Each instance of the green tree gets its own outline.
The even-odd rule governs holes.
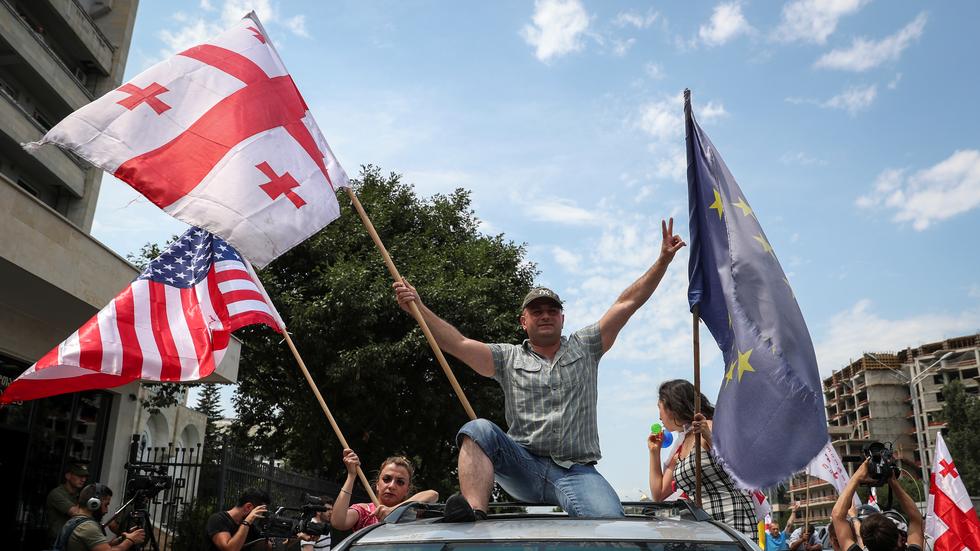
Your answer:
[[[455,433],[467,418],[415,321],[397,307],[391,287],[392,281],[379,253],[346,197],[341,196],[341,217],[258,273],[349,443],[358,452],[369,478],[386,456],[403,452],[417,462],[416,485],[447,492],[455,487]],[[402,275],[417,287],[426,304],[469,337],[489,342],[519,342],[524,338],[518,323],[520,302],[532,284],[536,268],[525,260],[525,249],[500,236],[481,235],[468,193],[461,190],[423,200],[394,173],[385,177],[376,167],[365,167],[354,188]],[[285,460],[292,468],[315,471],[338,480],[344,475],[341,447],[281,337],[267,329],[253,326],[239,331],[244,343],[235,402],[238,421],[233,427],[233,438],[265,455]],[[449,361],[476,413],[503,425],[503,400],[499,387],[449,356]]]
[[[972,495],[980,494],[980,434],[977,430],[980,425],[980,400],[974,395],[967,394],[966,389],[960,381],[954,380],[943,386],[942,393],[945,400],[942,412],[942,418],[947,424],[947,431],[944,435],[944,439],[967,491]]]
[[[220,405],[220,396],[218,385],[213,383],[201,385],[201,392],[195,407],[196,411],[205,414],[207,418],[205,430],[204,447],[204,461],[210,463],[216,457],[213,453],[219,449],[221,439],[216,429],[215,422],[222,418],[223,411]]]

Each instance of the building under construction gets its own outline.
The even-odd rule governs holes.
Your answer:
[[[980,391],[980,333],[925,344],[897,352],[866,353],[823,380],[829,434],[839,456],[862,456],[864,445],[874,441],[891,443],[906,474],[928,480],[937,433],[947,425],[940,419],[944,403],[943,386],[953,380],[961,381],[969,394],[977,395]],[[802,519],[808,507],[810,521],[817,524],[828,522],[837,492],[828,482],[800,475],[792,480],[789,488],[792,499],[804,500],[809,486],[809,504],[797,515]],[[926,497],[912,495],[913,499],[923,501]],[[845,464],[851,473],[856,466]]]

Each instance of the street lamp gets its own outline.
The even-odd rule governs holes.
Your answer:
[[[928,496],[928,487],[929,481],[927,471],[926,450],[928,442],[927,434],[925,434],[926,426],[921,426],[923,423],[920,417],[919,396],[920,394],[917,389],[920,382],[937,366],[944,360],[952,356],[954,352],[950,351],[940,357],[927,367],[919,372],[915,377],[911,378],[909,382],[915,420],[917,445],[920,452],[920,464],[924,491]],[[919,358],[915,358],[915,363],[918,369],[919,362]]]

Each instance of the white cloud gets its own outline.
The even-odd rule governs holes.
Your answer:
[[[619,57],[625,56],[632,47],[636,42],[636,38],[630,38],[625,40],[613,39],[613,54]]]
[[[186,49],[204,42],[213,36],[220,33],[223,29],[221,25],[198,18],[190,21],[182,14],[175,14],[175,19],[185,24],[180,28],[175,30],[166,29],[159,31],[158,36],[165,44],[165,48],[159,52],[159,58],[166,58]]]
[[[892,319],[885,318],[873,311],[871,300],[863,299],[850,308],[833,315],[826,325],[828,329],[824,338],[815,345],[818,361],[822,375],[826,376],[848,364],[851,359],[860,357],[864,352],[895,351],[902,348],[940,340],[944,338],[975,332],[980,325],[980,311],[965,311],[953,314],[939,313],[927,313],[904,318]]]
[[[180,27],[172,29],[164,29],[158,32],[158,36],[165,46],[157,53],[157,58],[148,60],[147,66],[156,63],[190,47],[197,45],[225,31],[250,12],[254,11],[263,25],[284,27],[293,34],[306,38],[310,36],[306,28],[304,15],[296,15],[284,20],[280,19],[278,3],[267,0],[224,0],[220,9],[220,15],[215,15],[218,10],[210,0],[201,0],[200,5],[202,11],[209,15],[205,17],[191,16],[182,12],[175,12],[170,18]]]
[[[700,26],[698,35],[703,42],[711,47],[721,45],[743,34],[750,34],[754,30],[748,23],[741,11],[741,4],[736,2],[718,4],[715,8],[708,24]]]
[[[633,123],[634,127],[650,135],[655,140],[650,146],[651,153],[658,155],[654,162],[654,173],[656,177],[679,181],[684,179],[687,167],[685,151],[681,143],[684,137],[685,128],[683,110],[683,99],[681,95],[664,97],[644,104],[639,110],[638,116]],[[696,115],[701,122],[709,122],[728,116],[723,104],[710,100]]]
[[[802,151],[796,152],[788,152],[781,156],[780,161],[782,164],[791,165],[800,165],[804,166],[821,165],[827,165],[826,161],[814,157]]]
[[[305,15],[297,15],[287,19],[283,22],[285,27],[291,31],[295,35],[306,38],[311,38],[306,28]]]
[[[543,62],[580,50],[584,48],[582,37],[589,25],[589,16],[579,0],[535,0],[535,13],[532,17],[533,24],[524,26],[521,34],[527,43],[535,47],[535,56]]]
[[[656,22],[660,13],[650,10],[645,14],[641,14],[633,11],[625,12],[619,12],[613,22],[616,26],[622,27],[631,26],[640,29],[646,29]]]
[[[938,222],[975,209],[980,205],[980,150],[958,150],[946,159],[931,167],[906,175],[906,170],[888,169],[879,175],[870,193],[856,199],[857,206],[867,209],[889,209],[895,211],[893,222],[911,222],[915,229],[921,231]]]
[[[276,6],[271,3],[271,0],[224,0],[222,11],[222,16],[223,26],[226,27],[233,25],[250,12],[254,11],[264,26],[277,20],[278,11]]]
[[[552,248],[552,254],[556,262],[565,270],[571,272],[578,272],[581,262],[581,256],[574,253],[560,246],[556,246]]]
[[[670,150],[666,156],[662,157],[656,161],[655,172],[655,176],[678,182],[685,181],[687,168],[686,151],[680,147],[675,147]]]
[[[841,17],[855,13],[871,0],[795,0],[783,5],[780,23],[773,33],[773,39],[782,42],[809,42],[824,45],[828,37],[834,32]]]
[[[600,218],[596,212],[577,206],[573,201],[559,198],[540,198],[528,201],[525,197],[524,199],[528,204],[525,208],[525,213],[536,221],[547,222],[552,222],[575,226],[596,224],[600,222]]]
[[[671,142],[684,135],[683,95],[676,95],[649,102],[641,106],[638,119],[635,123],[636,127],[642,130],[661,142]],[[728,116],[723,104],[713,101],[709,101],[694,114],[701,122],[709,122]]]
[[[853,116],[871,106],[877,95],[877,85],[869,85],[867,86],[859,86],[848,88],[840,94],[834,96],[821,104],[823,107],[844,110]]]
[[[652,79],[656,80],[660,80],[666,77],[662,65],[657,63],[650,62],[646,64],[644,68],[646,75]]]
[[[972,298],[976,298],[980,299],[980,284],[972,284],[968,290],[968,296]]]
[[[887,85],[888,89],[892,90],[896,89],[902,77],[902,73],[898,72],[895,76]]]
[[[412,184],[415,188],[417,193],[422,196],[430,196],[437,193],[444,194],[450,194],[458,188],[467,188],[475,176],[462,170],[450,169],[405,169],[402,173],[402,181]]]
[[[898,60],[904,50],[922,35],[928,16],[923,12],[918,15],[914,20],[894,34],[879,41],[875,41],[862,38],[855,39],[850,48],[832,50],[818,59],[814,67],[860,72],[876,67],[888,61]]]
[[[678,97],[674,97],[647,103],[641,107],[639,119],[636,123],[636,126],[659,141],[664,142],[674,140],[679,136],[683,136],[684,131],[683,108],[683,100]]]
[[[698,115],[699,119],[706,121],[727,117],[728,114],[723,105],[710,101],[702,108],[701,108]]]

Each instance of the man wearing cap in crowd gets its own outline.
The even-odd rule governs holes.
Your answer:
[[[48,539],[52,542],[57,538],[62,528],[70,517],[76,513],[75,508],[80,491],[85,486],[88,479],[89,473],[85,465],[77,463],[70,463],[64,473],[64,482],[50,491],[46,499],[46,516],[48,528]]]
[[[599,321],[563,337],[562,332],[564,321],[563,304],[558,294],[548,288],[533,288],[523,300],[519,321],[528,338],[521,344],[487,344],[466,337],[427,308],[407,280],[393,284],[399,305],[408,312],[410,303],[415,301],[441,349],[455,356],[479,374],[496,380],[503,388],[508,432],[484,418],[471,421],[462,427],[456,437],[460,450],[458,466],[461,493],[447,499],[444,522],[463,522],[485,518],[494,478],[513,498],[530,503],[547,503],[560,506],[571,516],[596,517],[622,517],[622,504],[612,487],[593,466],[601,458],[596,416],[598,363],[631,316],[647,301],[659,284],[676,252],[686,245],[680,237],[672,233],[673,220],[662,222],[662,242],[659,256],[652,266],[621,294]]]

